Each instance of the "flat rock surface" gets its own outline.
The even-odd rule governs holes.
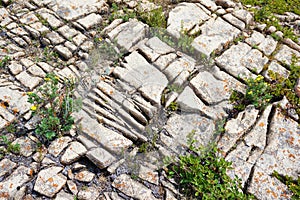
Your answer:
[[[272,175],[276,171],[295,180],[299,178],[300,160],[298,116],[285,98],[279,102],[274,102],[260,110],[249,104],[244,111],[234,110],[229,98],[234,90],[246,95],[248,79],[263,76],[267,81],[271,81],[271,70],[286,78],[291,75],[291,64],[300,65],[299,44],[286,38],[278,41],[271,37],[280,32],[253,21],[253,13],[244,5],[229,0],[219,1],[209,0],[170,2],[144,1],[67,0],[63,1],[39,0],[9,1],[5,0],[0,7],[0,199],[94,199],[113,200],[136,199],[184,199],[174,182],[166,176],[165,157],[177,159],[178,155],[186,153],[191,136],[197,140],[196,145],[206,145],[215,142],[226,160],[232,162],[232,169],[227,171],[228,176],[241,178],[242,190],[254,195],[258,199],[291,199],[293,194],[285,184]],[[45,83],[46,74],[51,72],[59,77],[59,88],[67,78],[75,81],[76,112],[72,113],[75,123],[70,131],[58,133],[54,140],[50,141],[34,131],[40,118],[33,115],[34,106],[28,102],[28,92],[39,92],[39,88]],[[157,14],[162,7],[167,24],[165,28],[152,27],[144,17]],[[286,13],[280,16],[283,24],[296,28],[300,17],[292,13]],[[143,10],[143,16],[135,15],[138,10]],[[38,106],[50,106],[49,101]],[[60,94],[59,105],[63,103]]]

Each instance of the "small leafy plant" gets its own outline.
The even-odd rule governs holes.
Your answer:
[[[4,58],[0,60],[0,69],[3,68],[5,68],[7,65],[9,60],[10,62],[11,58],[8,56],[4,56]]]
[[[1,158],[7,153],[11,153],[9,152],[15,153],[16,153],[16,154],[20,152],[20,145],[18,144],[12,144],[12,142],[8,140],[7,136],[3,135],[0,136],[0,141],[4,144],[5,148],[0,148],[0,158]]]
[[[231,169],[231,163],[224,160],[224,158],[218,156],[218,150],[215,144],[210,145],[206,148],[200,147],[195,147],[196,140],[190,138],[189,143],[190,141],[189,147],[190,151],[185,155],[180,156],[178,163],[169,166],[168,173],[171,177],[175,178],[179,184],[180,189],[183,193],[189,197],[199,199],[252,199],[253,197],[247,194],[245,194],[240,190],[241,186],[240,182],[238,178],[232,179],[226,174],[226,170]]]
[[[231,95],[230,100],[234,105],[234,108],[240,111],[245,109],[246,106],[251,104],[255,106],[255,108],[263,110],[270,102],[273,97],[273,96],[270,84],[264,81],[264,77],[260,75],[258,75],[256,79],[250,78],[247,81],[248,88],[247,86],[246,92],[244,95],[236,91],[233,91]]]
[[[74,119],[71,115],[75,110],[77,103],[74,99],[74,87],[75,85],[74,80],[70,80],[68,79],[64,80],[61,89],[59,86],[59,78],[52,73],[48,73],[45,78],[45,84],[39,88],[38,88],[36,93],[32,92],[28,92],[29,97],[28,102],[33,104],[31,108],[33,115],[37,115],[40,119],[40,121],[37,125],[35,132],[48,140],[51,140],[60,135],[64,132],[69,131],[74,123]]]
[[[136,17],[136,13],[132,10],[130,10],[124,6],[116,4],[117,3],[112,3],[111,8],[111,12],[109,17],[109,21],[112,22],[114,20],[119,18],[123,19],[123,21],[127,22],[130,18],[134,18]]]
[[[150,11],[145,13],[146,12],[139,13],[139,17],[140,19],[151,27],[167,28],[167,23],[166,18],[163,12],[163,8],[161,7],[158,8]]]

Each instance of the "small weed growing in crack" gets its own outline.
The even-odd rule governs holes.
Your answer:
[[[63,81],[62,88],[59,88],[59,78],[52,73],[46,75],[45,80],[45,84],[39,88],[38,88],[36,93],[32,92],[28,92],[29,97],[28,102],[34,104],[31,108],[33,115],[37,115],[40,119],[40,121],[37,126],[35,132],[48,140],[51,140],[60,135],[64,132],[69,131],[74,123],[73,117],[71,116],[72,112],[76,111],[77,106],[77,101],[74,100],[74,87],[75,85],[74,80],[67,79]]]
[[[173,111],[177,111],[179,108],[179,106],[177,102],[171,102],[169,106],[168,105],[168,110]]]
[[[263,110],[270,102],[273,97],[271,88],[269,83],[268,83],[264,81],[264,77],[260,75],[258,75],[255,79],[251,78],[247,80],[247,84],[248,86],[245,94],[244,95],[236,91],[233,91],[230,97],[230,101],[234,104],[234,108],[240,111],[244,110],[246,106],[251,104],[255,106],[255,108]]]
[[[5,68],[6,67],[8,63],[11,59],[9,56],[5,56],[4,58],[0,60],[0,69],[3,68]]]
[[[109,21],[111,22],[116,19],[120,18],[124,21],[127,22],[130,18],[134,18],[136,17],[136,13],[132,10],[130,10],[124,6],[119,5],[115,3],[112,3],[111,8],[111,12],[109,17]]]
[[[283,183],[288,186],[289,190],[292,191],[293,195],[291,199],[293,200],[297,200],[300,199],[300,178],[299,176],[297,180],[293,180],[293,178],[292,177],[280,175],[277,171],[274,171],[272,175],[272,176],[277,178],[277,179]]]
[[[17,144],[12,144],[12,142],[8,140],[8,139],[5,135],[1,135],[0,138],[1,139],[1,143],[3,143],[5,147],[4,148],[0,148],[0,158],[2,158],[5,154],[9,153],[13,153],[18,154],[20,151],[20,146],[17,142]]]
[[[167,28],[167,23],[166,18],[163,12],[163,8],[162,7],[158,7],[160,8],[155,9],[145,13],[146,12],[138,13],[140,19],[151,27]]]
[[[297,95],[295,91],[295,87],[297,83],[300,76],[300,66],[297,65],[298,59],[293,55],[291,65],[286,65],[286,68],[289,68],[290,70],[289,76],[286,78],[276,72],[269,70],[267,72],[271,80],[268,82],[264,80],[263,76],[258,75],[256,79],[248,79],[247,83],[248,87],[245,94],[242,94],[234,90],[231,95],[230,100],[233,104],[235,109],[238,111],[244,110],[246,106],[252,104],[258,109],[262,110],[268,105],[273,102],[278,101],[286,97],[289,103],[288,107],[295,110],[299,117],[300,115],[300,99]]]
[[[189,147],[190,151],[184,155],[179,156],[179,162],[172,164],[168,167],[168,174],[172,177],[178,182],[180,191],[188,197],[199,199],[252,199],[253,197],[240,191],[241,185],[239,180],[236,176],[233,180],[226,174],[226,170],[231,169],[231,163],[224,160],[224,158],[218,156],[218,150],[215,144],[210,145],[206,148],[200,147],[195,147],[196,140],[192,139],[189,142]]]

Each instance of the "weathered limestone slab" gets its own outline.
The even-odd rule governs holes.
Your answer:
[[[245,22],[246,25],[248,25],[252,24],[253,20],[253,16],[252,15],[249,11],[241,9],[239,9],[234,11],[233,10],[233,15],[244,22]]]
[[[12,171],[17,165],[15,162],[13,162],[10,160],[6,158],[5,158],[1,160],[0,163],[0,178],[5,175]]]
[[[273,105],[268,105],[270,106],[266,107],[263,113],[257,121],[253,128],[251,130],[246,136],[244,140],[246,144],[250,147],[254,147],[253,146],[260,148],[262,150],[264,149],[266,145],[268,124],[268,118],[271,112],[272,106]]]
[[[41,68],[36,65],[32,65],[32,66],[28,68],[28,71],[35,76],[37,76],[43,78],[47,75],[46,74]]]
[[[66,47],[62,45],[59,45],[55,47],[54,50],[58,52],[57,53],[67,60],[71,58],[72,56],[72,52]]]
[[[115,132],[105,127],[101,124],[99,124],[97,120],[93,119],[86,114],[87,113],[81,110],[80,112],[76,113],[74,113],[74,116],[78,116],[76,118],[82,120],[78,123],[82,125],[82,132],[86,134],[91,138],[101,144],[112,152],[119,153],[117,154],[122,153],[122,152],[133,144],[132,141],[126,138],[122,135]]]
[[[225,85],[225,91],[229,92],[233,90],[239,91],[240,92],[244,94],[246,91],[246,85],[242,83],[236,79],[232,76],[225,72],[220,70],[219,67],[213,65],[211,73],[218,79],[223,81]]]
[[[129,196],[135,198],[142,200],[155,200],[156,198],[152,195],[151,190],[147,188],[147,187],[136,181],[132,180],[130,176],[125,174],[122,174],[116,178],[112,184],[112,186]]]
[[[61,158],[61,162],[64,164],[69,164],[75,162],[77,160],[87,152],[86,148],[80,143],[76,141],[74,143],[73,141],[63,154]]]
[[[84,28],[89,29],[94,26],[99,24],[100,22],[101,24],[102,19],[101,15],[100,15],[93,13],[85,17],[78,20],[77,22],[83,26]]]
[[[197,76],[190,81],[191,86],[194,88],[196,94],[197,94],[205,101],[209,104],[215,104],[225,100],[228,100],[231,94],[229,90],[226,89],[226,83],[222,81],[218,80],[210,73],[206,71],[202,72],[200,72]]]
[[[51,44],[56,45],[61,43],[65,41],[64,38],[62,38],[57,32],[51,31],[53,32],[49,32],[46,36],[51,42]]]
[[[52,8],[58,15],[66,20],[73,20],[85,15],[99,11],[100,12],[106,5],[106,1],[102,0],[88,0],[84,1],[76,0],[66,0],[62,1],[57,1],[56,4],[58,4],[52,7]]]
[[[218,148],[224,152],[228,152],[235,144],[238,139],[255,123],[257,116],[259,111],[254,108],[254,106],[249,105],[251,106],[246,107],[245,111],[239,113],[236,119],[235,118],[228,121],[225,126],[225,132],[224,134],[218,143]]]
[[[231,157],[230,159],[226,159],[226,161],[231,162],[232,162],[232,164],[231,166],[233,169],[227,171],[228,176],[229,176],[233,179],[234,179],[236,175],[241,181],[242,186],[243,188],[245,184],[248,179],[251,172],[251,171],[253,164],[251,164],[243,160],[238,157]]]
[[[83,170],[76,174],[74,178],[79,181],[83,182],[87,182],[87,183],[92,181],[95,176],[95,174],[86,170]]]
[[[65,37],[65,39],[68,39],[73,38],[76,34],[77,36],[78,31],[73,28],[70,27],[66,25],[63,26],[58,29],[58,32]]]
[[[254,30],[250,38],[246,38],[245,41],[247,43],[252,46],[260,44],[265,38],[263,34],[259,32],[255,31]]]
[[[9,122],[12,122],[16,117],[7,110],[5,105],[3,104],[1,104],[0,109],[0,116],[1,116],[6,120]]]
[[[290,199],[292,195],[290,191],[288,190],[287,186],[282,183],[274,177],[269,176],[264,170],[259,167],[255,167],[255,168],[251,182],[249,188],[248,186],[248,191],[252,194],[258,199],[274,200],[275,199]]]
[[[22,65],[18,64],[18,62],[11,62],[11,63],[8,67],[11,73],[15,75],[16,75],[23,71],[23,69]]]
[[[263,51],[264,54],[268,56],[272,54],[275,49],[276,49],[278,41],[277,43],[277,41],[273,39],[273,37],[268,35],[259,45],[258,48]]]
[[[23,114],[28,111],[31,105],[31,104],[27,102],[28,97],[25,93],[21,92],[20,92],[14,88],[9,86],[5,86],[7,87],[0,87],[0,99],[3,101],[8,103],[10,108],[10,109],[18,111],[21,114]]]
[[[239,77],[245,79],[252,77],[253,78],[257,78],[255,77],[257,76],[250,72],[251,71],[244,66],[249,62],[243,61],[243,66],[242,63],[241,63],[245,56],[250,52],[251,48],[250,46],[244,43],[238,43],[238,44],[231,47],[220,56],[215,59],[216,62],[218,66],[224,69],[230,74],[236,77]]]
[[[167,67],[164,71],[164,73],[167,77],[170,82],[174,81],[173,84],[181,85],[186,81],[189,76],[190,72],[194,69],[195,63],[196,62],[192,59],[187,58],[189,57],[182,57],[169,64]]]
[[[54,156],[56,157],[68,146],[69,142],[73,141],[72,140],[71,138],[66,136],[67,137],[62,137],[58,138],[52,142],[48,148],[48,152]]]
[[[265,149],[264,154],[261,156],[256,164],[259,167],[267,174],[271,175],[275,169],[277,171],[281,174],[290,176],[297,180],[298,176],[298,170],[300,167],[300,131],[297,122],[293,120],[286,116],[277,109],[273,117],[270,125],[270,129],[268,141],[268,145]]]
[[[201,35],[195,38],[195,39],[192,44],[192,45],[195,49],[196,50],[204,54],[209,57],[212,52],[216,50],[219,50],[223,48],[223,44],[225,44],[233,40],[241,31],[238,29],[229,24],[219,17],[216,19],[212,19],[214,18],[209,19],[205,24],[200,27],[201,29]]]
[[[182,153],[182,152],[187,145],[187,139],[188,135],[194,132],[194,137],[199,143],[195,145],[206,145],[213,139],[215,126],[213,121],[198,114],[183,114],[179,115],[175,114],[168,119],[167,124],[163,127],[167,130],[167,134],[161,134],[161,139],[163,143],[173,150],[178,153]]]
[[[210,0],[199,0],[199,2],[210,10],[214,12],[215,11],[216,11],[218,7],[215,3],[214,1]]]
[[[241,60],[241,62],[240,62],[242,67],[248,68],[248,69],[257,73],[260,73],[262,70],[264,66],[268,61],[268,58],[262,54],[259,50],[255,49],[253,49],[245,55]]]
[[[292,63],[292,56],[295,55],[299,60],[300,56],[300,53],[297,51],[285,45],[282,45],[279,50],[275,55],[274,58],[289,65]],[[298,64],[299,66],[299,61]]]
[[[63,22],[53,15],[48,12],[52,12],[49,10],[45,9],[41,9],[39,12],[42,17],[43,18],[47,21],[52,28],[55,29],[59,27],[63,24]]]
[[[96,186],[91,186],[86,189],[82,189],[78,192],[77,197],[78,195],[78,199],[87,200],[94,200],[98,199],[98,197],[100,193],[99,188],[94,187]]]
[[[15,77],[23,84],[23,85],[27,87],[31,90],[37,86],[42,80],[41,78],[29,75],[26,71],[24,71],[22,72]]]
[[[101,169],[105,168],[112,164],[116,159],[115,157],[105,150],[101,148],[95,148],[87,152],[86,156],[98,167]]]
[[[210,18],[209,17],[200,7],[193,3],[179,3],[169,14],[169,16],[167,24],[167,31],[174,36],[174,37],[179,38],[182,31],[189,31],[197,24],[199,24],[204,21]]]
[[[29,168],[23,166],[19,166],[13,173],[2,182],[0,182],[0,195],[1,199],[13,199],[13,198],[17,192],[19,187],[20,187],[31,179],[31,177],[33,174],[33,170]]]
[[[39,193],[48,197],[52,197],[61,190],[62,187],[66,184],[67,178],[68,177],[66,177],[60,173],[63,169],[62,167],[57,167],[53,166],[55,167],[51,167],[41,170],[38,175],[37,179],[34,186],[34,190]]]
[[[211,106],[206,106],[196,95],[192,89],[188,86],[187,86],[179,96],[176,102],[179,104],[181,111],[186,112],[202,113],[207,116],[211,118],[216,120],[217,119],[226,116],[226,114],[222,107],[217,106],[209,107]]]
[[[154,64],[159,70],[163,71],[170,63],[176,59],[177,55],[175,53],[171,53],[169,54],[160,56],[154,63]]]
[[[150,168],[146,167],[142,165],[139,167],[139,171],[138,176],[143,179],[151,183],[158,185],[159,183],[159,176],[158,172],[157,172]]]
[[[232,14],[229,13],[224,15],[223,14],[223,18],[233,25],[241,30],[243,30],[245,27],[245,23],[234,16]]]
[[[135,45],[139,41],[143,38],[144,38],[146,33],[146,29],[147,25],[143,24],[144,23],[138,21],[135,19],[131,20],[128,21],[130,22],[126,22],[118,26],[110,32],[109,31],[108,35],[112,41],[116,40],[118,45],[119,45],[129,51],[129,49]]]
[[[162,73],[153,66],[147,62],[145,58],[144,58],[139,54],[135,51],[125,58],[126,63],[122,63],[123,67],[115,67],[114,74],[119,77],[126,82],[137,89],[141,92],[143,96],[157,104],[160,104],[161,96],[164,89],[167,85],[168,81],[164,74]]]
[[[268,67],[268,68],[265,72],[264,74],[263,72],[264,77],[265,77],[269,80],[271,80],[271,77],[269,75],[269,71],[271,71],[277,73],[285,78],[289,78],[288,77],[290,73],[290,72],[276,61],[272,61]]]

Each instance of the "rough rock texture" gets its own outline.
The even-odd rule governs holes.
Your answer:
[[[226,160],[232,162],[233,169],[226,171],[230,177],[238,176],[242,182],[242,187],[258,199],[290,199],[292,195],[287,186],[271,175],[275,170],[294,179],[298,178],[300,165],[298,116],[285,97],[280,101],[259,110],[250,105],[244,111],[236,112],[229,100],[232,90],[246,94],[247,78],[263,75],[270,82],[270,69],[286,78],[291,74],[290,65],[293,57],[300,58],[299,46],[275,28],[253,22],[253,15],[245,6],[230,0],[204,0],[184,2],[164,2],[163,10],[167,20],[167,29],[154,28],[142,22],[140,17],[126,19],[133,10],[140,10],[146,15],[156,12],[161,2],[136,1],[72,0],[59,1],[51,0],[32,0],[14,1],[4,0],[0,9],[0,177],[0,199],[74,199],[99,199],[108,200],[139,199],[185,199],[172,180],[166,176],[164,161],[165,156],[177,159],[178,155],[187,151],[187,138],[192,135],[198,141],[195,145],[205,145],[216,142]],[[59,133],[55,140],[49,142],[41,135],[34,133],[40,117],[32,115],[32,106],[28,101],[28,92],[38,92],[47,73],[53,73],[60,78],[59,88],[64,84],[62,80],[72,79],[76,82],[74,95],[81,111],[72,113],[75,123],[70,131]],[[281,23],[294,28],[297,35],[300,15],[288,12],[278,16]],[[273,40],[272,33],[282,37],[280,41]],[[20,152],[15,151],[16,145],[20,145]],[[57,99],[62,103],[62,95]]]

